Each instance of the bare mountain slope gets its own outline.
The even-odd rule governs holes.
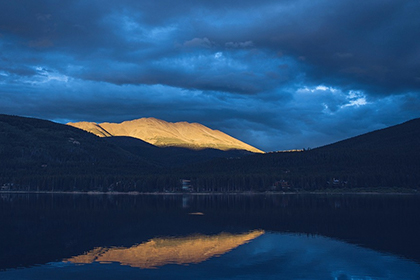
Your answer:
[[[237,149],[250,151],[256,153],[263,153],[262,151],[230,136],[220,131],[211,129],[207,127],[197,123],[180,122],[172,123],[153,118],[143,118],[135,120],[122,122],[123,123],[103,123],[99,124],[91,122],[67,123],[70,125],[88,131],[101,137],[120,136],[128,136],[140,139],[151,144],[161,147],[181,147],[195,149],[201,149],[210,148],[222,150],[226,150]]]

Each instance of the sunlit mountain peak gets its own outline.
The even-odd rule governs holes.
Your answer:
[[[178,122],[174,123],[168,122],[154,118],[143,118],[119,123],[102,123],[98,124],[93,122],[85,122],[69,123],[67,124],[92,133],[101,137],[120,136],[128,136],[140,139],[151,144],[162,147],[183,147],[198,150],[208,148],[223,150],[230,150],[234,149],[250,151],[256,153],[262,153],[264,152],[256,148],[230,136],[218,130],[214,130],[198,123]]]

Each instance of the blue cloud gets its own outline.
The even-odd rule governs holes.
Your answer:
[[[113,1],[65,2],[20,0],[3,3],[0,13],[0,112],[58,120],[119,121],[147,116],[152,116],[170,121],[200,122],[215,129],[219,129],[265,150],[275,150],[318,146],[371,130],[394,124],[419,116],[420,70],[419,41],[420,33],[420,3],[411,0],[367,1],[356,5],[351,1],[273,1],[228,1],[139,1],[129,0]]]

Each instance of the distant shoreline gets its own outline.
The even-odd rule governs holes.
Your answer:
[[[199,196],[222,195],[291,195],[420,195],[420,193],[415,191],[407,192],[394,192],[382,191],[384,192],[372,191],[372,192],[364,190],[365,191],[355,191],[351,192],[345,191],[314,191],[284,192],[229,192],[225,193],[221,192],[205,192],[201,193],[193,192],[139,192],[135,191],[131,192],[111,192],[89,191],[85,192],[81,191],[74,191],[70,192],[60,191],[0,191],[0,194],[55,194],[78,195],[151,195],[162,196],[166,195],[170,196],[187,195]]]

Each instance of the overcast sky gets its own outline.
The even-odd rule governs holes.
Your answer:
[[[400,123],[420,116],[420,1],[398,0],[333,1],[329,0],[146,0],[0,0],[0,113],[42,118],[64,123],[71,121],[116,122],[144,117],[153,117],[173,122],[178,121],[199,122],[211,128],[220,130],[263,150],[268,151],[320,146],[373,130]]]

